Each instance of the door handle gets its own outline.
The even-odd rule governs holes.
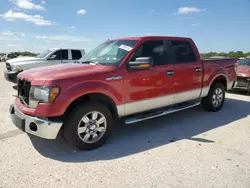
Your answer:
[[[167,73],[167,76],[173,76],[174,75],[174,71],[173,70],[169,70],[165,73]]]
[[[201,70],[201,68],[200,67],[196,67],[195,70],[196,72],[200,72]]]

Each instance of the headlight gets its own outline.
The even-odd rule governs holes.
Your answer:
[[[36,108],[39,103],[50,103],[54,102],[56,98],[59,94],[60,92],[60,88],[58,87],[45,87],[31,86],[29,98],[29,106],[32,108]]]
[[[23,70],[20,66],[16,65],[11,65],[11,70],[16,71],[23,71]]]

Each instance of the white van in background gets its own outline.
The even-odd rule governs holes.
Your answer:
[[[78,60],[82,58],[85,54],[85,50],[83,49],[79,49],[59,48],[52,48],[46,50],[35,57],[22,57],[18,58],[10,59],[6,61],[6,67],[5,76],[6,80],[16,83],[16,78],[18,74],[19,73],[23,71],[31,68],[40,67],[59,64],[62,63],[73,63]]]

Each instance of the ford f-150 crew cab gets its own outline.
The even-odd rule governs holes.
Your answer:
[[[222,108],[225,98],[225,91],[231,89],[233,83],[236,79],[235,65],[236,59],[208,59],[202,60],[192,39],[179,37],[148,36],[144,37],[134,37],[109,40],[103,43],[84,56],[78,63],[64,64],[32,69],[23,72],[18,75],[18,92],[14,104],[10,106],[10,113],[13,123],[22,130],[30,134],[47,139],[56,139],[60,130],[68,143],[77,148],[87,150],[98,147],[104,143],[110,134],[114,120],[123,117],[127,124],[133,123],[161,116],[196,106],[201,104],[205,110],[216,112]]]
[[[59,64],[64,63],[72,63],[78,60],[84,56],[85,54],[85,50],[81,49],[77,49],[59,48],[52,48],[46,50],[35,57],[20,57],[12,59],[7,60],[6,63],[6,67],[5,76],[6,80],[16,83],[16,79],[18,74],[23,71],[26,70],[37,67],[41,67],[46,66]]]

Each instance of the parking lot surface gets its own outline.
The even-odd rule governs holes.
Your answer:
[[[18,130],[11,122],[8,111],[10,105],[14,100],[13,94],[16,94],[15,85],[6,81],[3,76],[4,64],[0,62],[0,171],[0,188],[27,187],[37,188],[44,187],[70,187],[75,188],[96,187],[100,188],[105,187],[126,188],[143,187],[141,188],[158,187],[166,188],[171,187],[219,187],[250,188],[250,96],[239,94],[228,93],[223,109],[216,113],[206,112],[200,107],[195,108],[158,118],[130,125],[124,125],[121,121],[117,122],[114,132],[106,144],[95,150],[82,152],[73,150],[60,137],[56,140],[46,140],[28,135]]]

